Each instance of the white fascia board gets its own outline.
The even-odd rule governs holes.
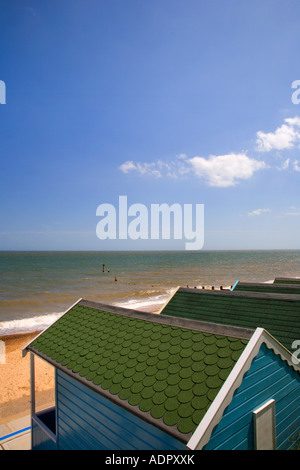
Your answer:
[[[42,334],[54,324],[64,315],[69,311],[83,299],[81,298],[79,298],[76,302],[69,307],[66,311],[62,313],[58,319],[57,319],[47,327],[43,330],[32,340],[22,348],[22,357],[25,357],[28,351],[27,349],[30,344],[34,341]]]
[[[269,331],[264,330],[263,337],[263,341],[269,349],[272,349],[275,354],[280,356],[282,360],[287,362],[287,364],[293,368],[296,371],[300,372],[300,364],[299,360],[274,337],[268,332]]]
[[[231,402],[235,391],[241,384],[245,373],[250,369],[253,359],[257,355],[262,344],[265,343],[268,348],[273,350],[275,354],[280,355],[281,359],[287,362],[292,368],[300,373],[300,367],[295,360],[293,362],[293,355],[270,334],[262,328],[257,328],[248,343],[216,397],[187,444],[187,447],[192,450],[201,450],[209,441],[212,432],[214,428],[220,421],[226,408]]]

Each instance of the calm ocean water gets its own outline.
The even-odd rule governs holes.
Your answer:
[[[75,302],[80,298],[133,308],[146,311],[155,311],[164,303],[177,286],[201,287],[211,285],[229,287],[238,279],[242,281],[268,282],[277,277],[300,277],[300,250],[269,251],[227,251],[123,252],[0,252],[0,335],[28,332],[44,328],[50,324]]]

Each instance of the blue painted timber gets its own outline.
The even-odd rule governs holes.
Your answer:
[[[293,369],[277,355],[263,344],[258,354],[254,359],[250,368],[246,373],[240,386],[236,391],[230,404],[226,409],[220,422],[214,429],[209,442],[203,449],[208,450],[217,449],[226,450],[254,450],[253,411],[269,399],[275,399],[276,437],[276,449],[285,450],[295,448],[300,438],[300,374]]]
[[[124,409],[68,375],[57,369],[57,428],[58,448],[67,450],[78,449],[90,450],[94,449],[103,450],[178,450],[187,449],[183,443]]]

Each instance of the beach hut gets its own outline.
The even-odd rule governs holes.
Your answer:
[[[295,284],[273,283],[255,283],[236,281],[231,290],[232,291],[257,292],[270,293],[274,294],[278,293],[281,294],[300,295],[300,284]]]
[[[162,314],[158,315],[100,304],[81,299],[54,323],[24,348],[24,354],[29,352],[31,357],[32,421],[32,449],[186,450],[211,449],[287,449],[296,446],[300,429],[299,414],[300,379],[298,363],[288,350],[263,328],[252,329],[189,319]],[[34,383],[35,355],[53,365],[55,372],[56,407],[36,413]]]

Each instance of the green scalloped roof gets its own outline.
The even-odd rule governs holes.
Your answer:
[[[132,315],[127,309],[118,309],[118,314],[114,311],[106,311],[104,306],[96,307],[82,300],[33,341],[27,348],[88,385],[95,390],[185,442],[187,442],[208,409],[247,344],[248,340],[199,331],[194,322],[185,321],[184,327],[174,325],[168,317],[151,314]]]
[[[250,292],[201,290],[197,289],[179,288],[170,299],[161,312],[160,314],[220,324],[253,329],[260,327],[265,329],[290,351],[294,340],[300,337],[300,295],[293,295]]]

